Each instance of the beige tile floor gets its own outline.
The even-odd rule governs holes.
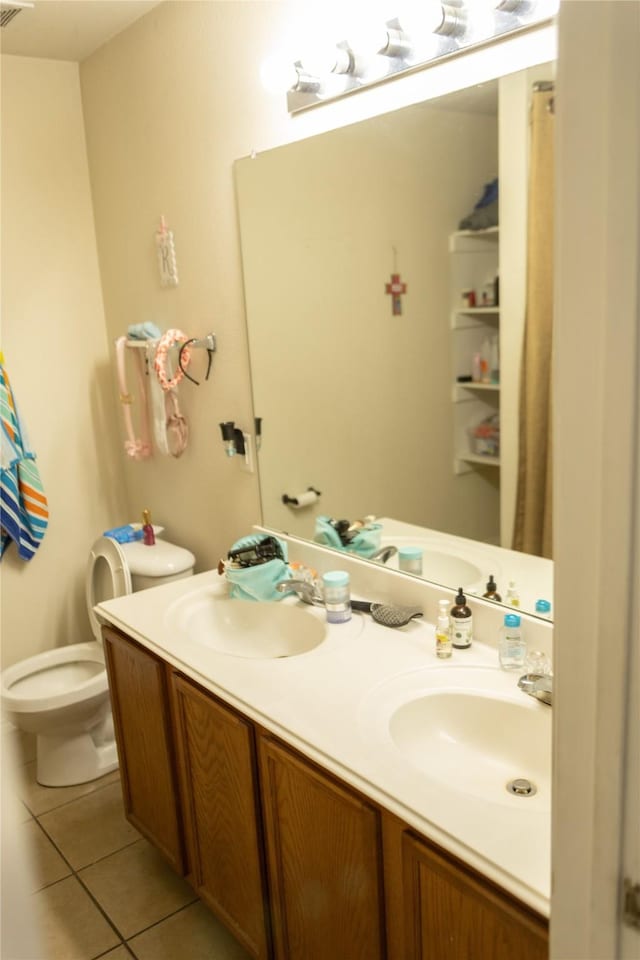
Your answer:
[[[86,785],[64,788],[45,788],[35,780],[35,760],[29,757],[30,746],[23,738],[11,814],[16,830],[22,831],[26,849],[32,853],[32,882],[33,914],[40,920],[40,940],[46,954],[29,960],[132,960],[249,960],[249,955],[196,897],[191,887],[170,868],[151,845],[126,821],[123,812],[118,771]],[[11,871],[4,865],[4,883]],[[3,953],[2,960],[16,960]]]

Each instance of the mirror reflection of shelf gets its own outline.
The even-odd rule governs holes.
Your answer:
[[[486,248],[490,249],[492,246],[497,245],[499,238],[499,225],[482,230],[467,230],[457,231],[449,235],[449,253],[465,253],[469,252],[476,253],[481,249]]]
[[[468,453],[460,453],[456,459],[456,473],[464,472],[464,470],[460,468],[459,462],[466,463],[481,464],[487,466],[496,467],[500,467],[500,458],[498,457]]]
[[[471,382],[455,383],[453,390],[453,403],[463,402],[467,400],[473,399],[474,394],[470,394],[466,391],[473,391],[492,392],[497,394],[500,390],[500,383],[488,383],[469,381]]]
[[[451,308],[450,319],[453,371],[452,400],[453,404],[454,458],[453,468],[456,476],[482,467],[500,468],[500,457],[472,453],[471,431],[481,422],[499,412],[500,404],[500,382],[472,381],[460,381],[456,378],[471,375],[473,358],[500,335],[500,304],[468,306],[461,302],[464,291],[475,291],[476,298],[481,298],[481,292],[497,273],[499,264],[499,226],[480,231],[458,231],[449,235]]]

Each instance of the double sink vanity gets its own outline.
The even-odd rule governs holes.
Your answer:
[[[353,589],[356,595],[422,604],[426,617],[395,631],[358,612],[345,624],[327,624],[324,612],[291,596],[269,604],[229,599],[224,580],[214,571],[100,604],[127,817],[158,848],[253,957],[266,960],[408,960],[425,957],[441,960],[502,960],[513,955],[532,960],[546,958],[550,883],[551,709],[518,689],[518,675],[499,670],[494,632],[505,611],[483,600],[472,601],[479,640],[444,661],[436,659],[433,621],[438,599],[452,592],[348,558]],[[532,619],[526,624],[538,647],[550,642],[551,625]],[[319,570],[336,566],[335,554],[303,545]],[[507,784],[524,779],[534,785],[531,795],[514,795]]]

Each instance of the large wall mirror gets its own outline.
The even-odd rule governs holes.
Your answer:
[[[519,427],[522,354],[527,308],[527,210],[530,204],[530,121],[534,91],[553,80],[554,64],[547,64],[237,161],[235,169],[241,236],[254,408],[263,421],[259,471],[264,526],[314,540],[319,516],[352,520],[372,515],[382,522],[382,544],[421,546],[423,578],[480,595],[492,573],[503,596],[513,580],[524,610],[534,612],[536,599],[552,600],[552,560],[512,549],[520,457]],[[498,178],[500,220],[480,229],[460,230],[461,222],[475,211],[474,228],[492,196],[484,188]],[[318,501],[300,508],[284,501],[312,487],[321,492]],[[396,298],[386,289],[395,274],[407,289]],[[477,360],[489,363],[480,383],[467,380],[477,375]],[[499,424],[500,447],[491,450]],[[386,563],[398,566],[397,554]]]

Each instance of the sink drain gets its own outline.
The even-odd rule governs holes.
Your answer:
[[[537,787],[530,781],[524,778],[516,778],[508,783],[506,786],[507,791],[513,795],[520,797],[530,797],[537,793]]]

